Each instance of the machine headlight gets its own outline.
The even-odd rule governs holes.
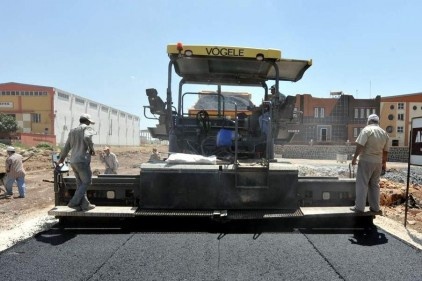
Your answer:
[[[106,196],[107,199],[115,199],[115,192],[113,191],[107,191]]]

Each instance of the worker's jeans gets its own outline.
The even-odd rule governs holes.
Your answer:
[[[76,163],[71,163],[71,166],[75,175],[77,188],[74,195],[70,201],[68,205],[76,206],[80,206],[85,207],[90,204],[87,197],[86,192],[88,187],[91,183],[92,178],[92,174],[90,166],[90,162],[80,162]]]
[[[24,198],[26,189],[25,182],[25,178],[24,176],[16,178],[12,178],[8,176],[6,179],[5,187],[8,195],[13,195],[13,185],[16,180],[16,182],[18,187],[19,195]]]
[[[368,201],[371,211],[380,211],[380,189],[379,184],[382,167],[382,163],[373,163],[365,161],[360,160],[358,163],[358,168],[356,178],[356,195],[355,208],[360,211],[364,211],[366,204],[366,199],[368,196]]]

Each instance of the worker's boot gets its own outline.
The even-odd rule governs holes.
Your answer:
[[[66,206],[73,209],[77,211],[81,211],[81,207],[79,205],[75,205],[71,203],[70,203]]]
[[[82,211],[88,211],[93,209],[97,206],[93,204],[92,205],[85,194],[83,198],[82,198],[80,206],[81,206]]]
[[[89,204],[85,206],[81,206],[82,211],[88,211],[93,209],[97,206],[93,204]]]

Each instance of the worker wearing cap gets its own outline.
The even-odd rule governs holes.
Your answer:
[[[89,202],[86,192],[91,183],[92,173],[90,166],[91,160],[91,156],[95,156],[94,143],[93,145],[92,136],[96,134],[95,130],[90,125],[95,123],[87,113],[81,115],[79,120],[80,122],[79,126],[71,130],[68,135],[68,138],[60,155],[59,165],[63,163],[69,152],[72,151],[69,161],[76,179],[77,188],[72,198],[68,203],[68,207],[78,210],[88,211],[95,208],[95,206]]]
[[[103,153],[101,153],[100,158],[101,162],[104,163],[105,166],[105,170],[104,174],[117,174],[117,170],[119,165],[116,155],[112,152],[110,152],[110,148],[107,146],[103,148]]]
[[[8,155],[5,164],[7,176],[5,184],[6,192],[6,197],[10,199],[13,195],[13,185],[16,180],[18,188],[19,194],[19,198],[24,198],[26,193],[25,178],[25,171],[23,166],[23,162],[24,162],[23,158],[20,154],[16,153],[15,148],[9,145],[6,150]]]
[[[356,150],[352,161],[352,165],[356,165],[358,155],[359,157],[358,167],[356,177],[356,195],[355,206],[350,210],[357,212],[363,212],[365,208],[367,195],[370,208],[370,211],[376,212],[380,212],[380,192],[379,183],[382,170],[386,168],[386,164],[389,148],[389,136],[379,125],[379,118],[376,114],[372,114],[368,117],[367,126],[363,128],[356,140]]]

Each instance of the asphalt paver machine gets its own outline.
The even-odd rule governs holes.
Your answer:
[[[55,171],[56,206],[49,213],[60,218],[81,216],[104,217],[168,216],[181,217],[207,217],[224,220],[246,219],[311,218],[321,219],[366,217],[372,221],[374,214],[370,212],[356,214],[348,209],[354,204],[355,192],[355,182],[353,178],[342,179],[335,177],[299,177],[297,168],[286,159],[278,158],[274,150],[274,143],[281,144],[288,143],[294,135],[301,116],[295,109],[295,96],[283,96],[280,89],[283,82],[298,82],[312,64],[312,60],[283,59],[279,50],[220,46],[200,46],[177,43],[166,46],[169,59],[166,99],[162,99],[155,88],[145,90],[150,104],[144,107],[144,117],[156,119],[158,124],[148,129],[153,137],[169,141],[169,153],[165,160],[141,163],[139,175],[107,175],[94,177],[88,192],[91,200],[98,207],[85,213],[65,207],[76,187],[74,177]],[[261,103],[256,106],[246,97],[245,92],[260,95]],[[195,108],[189,107],[189,103],[195,95],[198,101]],[[212,91],[197,90],[205,86],[212,87]],[[240,89],[233,92],[226,89]],[[176,75],[178,83],[173,82]],[[177,88],[177,95],[172,92]]]

